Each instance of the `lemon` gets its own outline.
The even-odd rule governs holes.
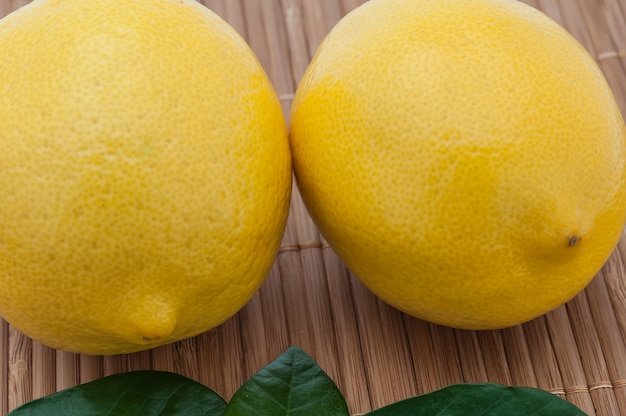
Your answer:
[[[491,329],[512,326],[546,313],[579,293],[600,269],[618,241],[626,216],[626,129],[612,92],[592,58],[564,29],[537,10],[514,0],[372,0],[345,16],[324,40],[298,87],[292,110],[290,138],[296,180],[312,217],[337,254],[374,294],[402,311],[431,322],[464,329]]]
[[[250,48],[231,27],[203,6],[191,0],[37,0],[0,21],[0,267],[0,315],[25,334],[52,347],[86,354],[109,354],[139,351],[199,334],[224,322],[247,302],[263,282],[273,262],[286,223],[291,185],[291,162],[284,116],[270,82]]]

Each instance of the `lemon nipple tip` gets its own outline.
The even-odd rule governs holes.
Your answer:
[[[135,329],[135,336],[133,337],[141,343],[152,343],[157,342],[169,337],[174,331],[176,327],[177,315],[176,309],[166,300],[158,297],[150,296],[143,301],[136,309],[131,321],[132,325]]]

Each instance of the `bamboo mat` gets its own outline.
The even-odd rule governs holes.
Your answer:
[[[140,369],[156,369],[176,372],[204,383],[229,399],[241,384],[290,345],[297,345],[312,355],[345,394],[351,413],[355,415],[454,383],[487,381],[507,384],[539,387],[573,402],[589,415],[626,415],[626,236],[605,266],[585,291],[565,306],[524,325],[500,331],[470,332],[441,327],[408,317],[377,300],[349,272],[323,240],[309,218],[296,189],[283,243],[266,283],[246,307],[220,327],[197,337],[152,350],[123,356],[85,356],[52,350],[28,339],[6,323],[0,323],[0,415],[31,399],[111,374]],[[286,116],[297,84],[317,46],[337,21],[364,0],[203,0],[204,4],[226,19],[250,43],[268,73],[278,93]],[[626,0],[524,0],[540,9],[569,30],[594,55],[613,89],[622,110],[626,113]],[[4,15],[28,2],[23,0],[0,0],[0,15]]]

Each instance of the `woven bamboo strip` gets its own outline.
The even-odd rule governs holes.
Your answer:
[[[477,332],[473,331],[456,330],[455,335],[459,356],[459,361],[463,376],[463,381],[469,383],[475,383],[484,382],[488,380],[486,368],[478,338]]]
[[[502,331],[503,337],[503,343],[511,376],[512,384],[522,386],[537,386],[537,381],[532,361],[528,342],[523,327],[518,325],[514,327],[506,329]]]
[[[215,13],[219,15],[222,19],[227,20],[226,13],[224,6],[224,3],[220,0],[198,0],[198,2],[204,5]],[[231,0],[231,3],[237,3],[237,0]]]
[[[600,0],[600,6],[607,21],[608,25],[608,30],[615,45],[617,50],[621,52],[626,51],[626,17],[623,12],[619,3],[618,0]]]
[[[56,362],[56,386],[57,390],[60,390],[72,387],[79,383],[78,356],[68,352],[60,351],[56,351],[55,364]]]
[[[463,377],[455,335],[453,329],[439,326],[406,316],[403,317],[407,333],[409,346],[417,384],[418,393],[423,394],[439,389],[448,385],[463,382]]]
[[[244,361],[244,354],[241,335],[242,331],[240,317],[236,315],[219,327],[218,332],[220,336],[220,346],[219,350],[220,354],[219,358],[211,362],[212,368],[221,370],[224,386],[222,393],[225,399],[229,400],[243,383],[247,380],[248,376],[245,372]]]
[[[315,293],[320,295],[309,297],[307,304],[309,316],[315,324],[316,328],[313,339],[316,353],[315,358],[323,369],[335,380],[341,379],[342,375],[338,366],[339,358],[337,354],[337,344],[334,326],[335,320],[332,313],[325,276],[322,254],[318,248],[300,251],[300,256],[303,267],[303,276],[305,280],[305,293]],[[355,342],[352,340],[342,340],[342,342]],[[300,220],[299,224],[304,223]]]
[[[174,360],[173,362],[174,350],[173,352],[174,346],[172,345],[167,345],[159,347],[150,350],[152,368],[156,370],[163,371],[174,371]]]
[[[233,374],[224,374],[231,371],[232,365],[233,357],[240,357],[239,351],[230,351],[231,345],[225,345],[225,337],[229,335],[233,332],[233,322],[239,318],[235,317],[216,329],[211,330],[196,337],[196,343],[198,347],[198,351],[199,381],[212,388],[226,399],[230,399],[237,388],[231,384],[234,379],[237,386],[244,382],[244,377],[240,373],[242,365],[240,365]],[[233,350],[241,349],[240,345],[232,345]],[[230,342],[240,341],[236,337]]]
[[[3,0],[5,1],[0,1],[0,18],[5,16],[10,13],[13,9],[9,1],[7,0]]]
[[[244,37],[247,36],[245,23],[243,13],[243,7],[242,0],[201,0],[200,2],[224,19],[240,34]]]
[[[565,398],[565,393],[563,381],[550,337],[545,317],[540,317],[525,324],[524,327],[525,337],[529,347],[532,352],[531,357],[537,382],[537,387],[557,395],[562,398]]]
[[[227,390],[224,384],[224,377],[218,367],[221,361],[220,352],[220,341],[219,330],[215,329],[204,333],[196,337],[196,341],[198,349],[198,363],[199,377],[198,381],[208,386],[221,395]]]
[[[340,2],[342,7],[342,11],[344,15],[351,11],[357,7],[365,2],[365,0],[341,0]]]
[[[263,2],[262,15],[266,32],[266,45],[259,45],[259,48],[268,48],[270,52],[269,57],[269,62],[263,63],[268,75],[278,95],[285,117],[288,123],[290,107],[291,109],[291,98],[296,87],[296,84],[292,76],[291,65],[290,59],[297,54],[289,49],[287,28],[287,24],[283,15],[283,8],[280,1],[275,0],[270,2]]]
[[[128,362],[124,357],[112,356],[106,356],[102,358],[102,363],[103,375],[106,376],[122,373],[129,371],[128,366]],[[35,368],[33,368],[33,372],[35,372]]]
[[[308,300],[309,296],[301,296],[305,291],[304,273],[300,259],[299,252],[292,250],[288,250],[280,253],[278,257],[278,262],[284,293],[285,311],[288,311],[287,316],[288,332],[291,343],[303,349],[311,355],[315,356],[312,328],[312,324],[309,320],[308,309]],[[297,233],[294,221],[288,221],[283,239],[283,244],[287,246],[298,245]],[[294,203],[293,202],[296,197],[295,192],[292,196],[292,203],[290,209],[290,217],[293,218]]]
[[[329,292],[332,311],[335,322],[335,331],[337,340],[338,362],[343,376],[339,383],[339,387],[344,395],[349,406],[355,412],[366,412],[372,410],[369,395],[363,355],[359,339],[359,331],[352,293],[350,277],[348,271],[332,249],[327,248],[323,250],[325,272],[328,279]]]
[[[342,377],[337,365],[338,360],[333,316],[329,298],[322,253],[319,249],[307,249],[299,251],[299,255],[302,265],[305,293],[314,293],[318,296],[309,296],[306,304],[308,314],[317,328],[312,339],[315,345],[316,357],[321,366],[326,370],[333,379],[338,380]],[[319,233],[309,217],[299,194],[295,188],[294,193],[292,211],[297,241],[312,241],[314,245],[321,244]]]
[[[294,83],[298,83],[307,67],[312,56],[309,52],[309,48],[306,35],[303,29],[305,22],[304,12],[301,6],[301,2],[297,0],[283,0],[283,10],[286,28],[287,40],[288,46],[290,53],[290,67]]]
[[[275,63],[275,55],[274,49],[276,45],[269,47],[268,40],[268,33],[275,32],[280,28],[272,25],[268,28],[268,22],[263,18],[265,10],[269,9],[268,5],[274,2],[271,0],[262,3],[254,0],[242,0],[242,7],[240,11],[242,20],[244,26],[242,36],[243,34],[262,65],[266,70]]]
[[[84,383],[96,380],[104,376],[103,361],[103,357],[99,356],[81,355],[79,357],[79,371],[80,383]]]
[[[385,362],[387,367],[386,371],[398,379],[393,382],[392,386],[397,389],[399,394],[404,398],[415,396],[418,393],[415,372],[411,365],[412,359],[407,337],[406,327],[402,318],[403,314],[396,309],[388,305],[381,300],[377,298],[377,304],[382,325],[382,340],[377,340],[377,342],[382,341],[387,355]]]
[[[9,397],[8,408],[10,410],[25,402],[32,400],[32,376],[31,372],[32,364],[31,357],[32,345],[32,341],[16,329],[9,325],[8,338],[8,391]]]
[[[460,362],[457,339],[456,334],[454,329],[429,323],[429,328],[430,338],[432,339],[433,351],[437,356],[437,370],[438,374],[435,379],[436,383],[432,386],[432,390],[444,387],[448,385],[455,384],[463,382],[463,373]]]
[[[387,314],[381,314],[380,308],[389,308],[375,298],[356,278],[351,276],[354,302],[359,326],[359,340],[362,348],[372,408],[376,409],[382,406],[417,394],[417,388],[413,371],[408,354],[405,350],[406,334],[397,333],[397,327],[393,327],[391,331],[385,329],[390,323]]]
[[[509,368],[503,341],[501,331],[479,331],[477,335],[487,375],[489,381],[506,385],[512,385],[512,379]]]
[[[242,350],[246,352],[243,356],[244,375],[253,374],[274,358],[268,354],[269,350],[266,337],[267,327],[273,326],[264,319],[259,319],[265,317],[261,300],[261,292],[258,292],[239,313],[242,328],[241,332],[242,344]],[[268,281],[268,285],[272,283]]]
[[[119,357],[113,357],[112,360],[125,360],[126,364],[127,371],[132,371],[147,370],[151,368],[151,356],[150,351],[143,351],[135,353],[129,354],[123,358]]]
[[[597,56],[607,52],[613,51],[615,48],[610,35],[606,30],[602,30],[595,32],[600,27],[606,28],[606,23],[604,20],[602,13],[597,4],[594,4],[592,10],[588,10],[588,5],[583,1],[567,1],[561,9],[564,17],[566,29],[589,51],[592,56]]]
[[[573,33],[577,33],[582,31],[586,26],[589,40],[581,42],[588,49],[593,56],[600,57],[617,54],[617,46],[614,39],[606,28],[610,26],[601,8],[591,2],[580,0],[575,3],[579,5],[580,11],[576,16],[576,20],[566,27]],[[619,59],[599,59],[599,65],[609,84],[623,113],[626,111],[626,78],[624,75],[624,67]],[[578,9],[575,7],[571,7],[572,12]],[[580,23],[580,19],[584,22],[584,26]],[[564,10],[570,10],[570,8],[564,8]]]
[[[567,313],[565,305],[548,314],[546,318],[556,357],[562,376],[566,398],[580,408],[590,416],[595,416],[595,411],[593,401],[587,388],[588,384],[580,360],[580,355]]]
[[[539,5],[538,4],[538,0],[523,0],[522,2],[536,9],[540,9]]]
[[[609,295],[620,330],[622,338],[626,339],[626,262],[626,241],[624,237],[624,233],[622,233],[622,239],[618,245],[615,253],[612,253],[618,261],[612,262],[609,267],[604,270],[608,272],[605,278]]]
[[[290,333],[294,344],[301,347],[316,359],[321,366],[326,370],[333,379],[337,380],[341,378],[337,363],[336,345],[332,314],[328,300],[320,296],[305,296],[309,293],[328,293],[323,280],[324,273],[322,269],[323,265],[317,263],[305,253],[289,251],[280,256],[290,257],[298,271],[296,275],[299,281],[297,287],[299,292],[285,292],[285,302],[288,311],[292,311],[296,308],[300,308],[298,320],[292,323],[292,312],[289,313],[287,318],[291,328]],[[287,288],[296,288],[288,282],[294,277],[293,273],[284,273],[283,278],[283,285]],[[313,275],[312,271],[316,271],[318,275]]]
[[[626,0],[617,0],[618,3],[620,7],[620,10],[621,14],[626,15]]]
[[[21,7],[28,4],[32,0],[9,0],[10,7],[12,10],[16,10]]]
[[[45,346],[38,342],[33,342],[32,347],[32,391],[33,399],[45,396],[54,393],[56,390],[56,372],[55,351],[52,349]]]
[[[575,32],[584,27],[586,27],[595,51],[595,56],[616,51],[616,45],[610,31],[611,27],[611,23],[615,23],[615,18],[606,19],[610,14],[605,9],[604,5],[601,0],[599,4],[591,4],[588,1],[580,0],[577,3],[580,10],[579,16],[583,19],[584,25],[579,22],[567,26],[572,27],[571,31]],[[589,43],[584,43],[584,46],[589,47]]]
[[[592,317],[591,311],[588,304],[586,294],[587,290],[576,297],[568,306],[569,317],[579,350],[581,354],[581,362],[587,381],[587,385],[595,405],[597,415],[602,416],[607,416],[619,414],[617,400],[612,389],[608,388],[598,388],[602,386],[611,386],[607,365]]]
[[[324,0],[319,2],[324,19],[326,31],[327,32],[323,34],[324,38],[329,31],[336,25],[343,16],[344,12],[342,6],[339,1],[335,0]]]
[[[243,11],[245,7],[245,0],[222,0],[222,7],[225,11],[225,18],[233,28],[238,31],[241,35],[245,37],[248,35],[246,31],[247,27],[245,23]]]
[[[565,26],[564,20],[561,14],[560,0],[536,0],[531,3],[527,1],[525,2],[540,10],[555,21],[561,25]]]
[[[304,30],[307,38],[308,54],[309,56],[313,56],[321,42],[331,28],[330,23],[324,20],[323,5],[322,1],[299,1],[299,7],[301,7],[304,18]]]
[[[287,313],[284,300],[284,293],[282,285],[281,276],[276,262],[271,270],[267,280],[260,290],[260,298],[265,325],[265,332],[264,336],[266,341],[267,355],[267,360],[264,365],[284,351],[290,344],[290,340],[288,336]],[[248,324],[247,329],[252,325],[256,325],[258,318]]]
[[[623,238],[613,255],[614,261],[610,261],[604,269],[604,281],[608,298],[593,299],[592,305],[603,309],[608,301],[612,306],[612,314],[616,322],[613,326],[603,333],[608,340],[604,342],[615,346],[611,350],[610,354],[614,357],[620,357],[621,359],[614,358],[615,360],[613,375],[616,393],[621,409],[624,405],[626,392],[626,383],[623,383],[626,379],[623,375],[626,370],[626,365],[622,361],[626,351],[623,345],[626,341],[626,273],[624,265],[626,258],[623,251],[626,250],[626,243]],[[604,321],[599,325],[607,325],[608,321]]]
[[[189,378],[196,380],[199,378],[198,363],[198,358],[197,360],[198,352],[196,342],[196,338],[190,338],[174,343],[174,371],[177,373]]]
[[[598,336],[612,383],[610,388],[613,389],[620,411],[619,414],[626,414],[626,389],[623,382],[626,378],[626,343],[623,336],[620,336],[620,331],[613,306],[609,301],[611,307],[607,307],[607,299],[610,300],[606,282],[607,270],[613,269],[615,264],[618,260],[615,254],[605,267],[600,275],[591,283],[590,288],[587,292],[587,298],[589,303],[589,307],[594,320],[594,325],[598,333]]]

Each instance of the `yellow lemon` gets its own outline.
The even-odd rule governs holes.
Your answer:
[[[52,347],[81,353],[110,354],[142,350],[195,335],[223,323],[247,302],[263,282],[278,250],[287,215],[291,183],[291,163],[284,117],[272,86],[250,48],[228,24],[192,0],[37,0],[0,21],[0,315],[24,333]]]
[[[588,284],[609,256],[619,238],[626,216],[626,130],[612,93],[595,62],[565,30],[537,10],[514,0],[371,0],[345,17],[324,40],[300,83],[292,109],[290,139],[296,179],[311,214],[331,246],[368,288],[383,300],[409,314],[437,323],[466,329],[489,329],[511,326],[539,316],[571,299]]]

